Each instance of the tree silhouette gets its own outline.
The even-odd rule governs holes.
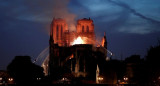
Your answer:
[[[146,58],[147,62],[153,65],[160,65],[160,61],[159,63],[160,59],[160,45],[154,47],[153,46],[148,50]]]
[[[152,84],[154,82],[155,84],[157,80],[158,84],[160,84],[159,80],[160,82],[159,78],[160,80],[159,76],[160,78],[160,61],[159,63],[160,59],[160,45],[157,46],[154,46],[153,48],[153,46],[148,50],[146,58],[147,63],[149,70],[148,70],[150,75],[149,75],[148,79],[149,78]]]
[[[7,67],[7,70],[12,77],[14,78],[16,83],[19,84],[29,84],[34,83],[37,79],[38,78],[42,77],[41,78],[44,76],[43,69],[43,68],[39,66],[32,63],[31,60],[30,56],[16,56],[12,61]]]

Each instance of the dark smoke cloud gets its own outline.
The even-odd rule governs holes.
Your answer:
[[[72,31],[76,30],[75,23],[75,21],[76,15],[70,12],[69,13],[68,5],[70,0],[54,0],[53,7],[53,16],[57,18],[62,18],[66,20],[68,25],[69,29]]]
[[[135,15],[140,17],[141,18],[146,20],[149,21],[154,24],[158,24],[159,26],[160,22],[160,21],[155,20],[151,18],[147,17],[142,14],[137,12],[137,11],[126,4],[122,2],[118,1],[108,0],[110,2],[124,8],[128,10]]]

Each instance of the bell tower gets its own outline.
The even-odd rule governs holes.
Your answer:
[[[81,19],[77,21],[77,32],[78,36],[84,37],[88,38],[86,39],[87,43],[88,44],[95,44],[95,37],[94,28],[93,19],[92,21],[89,17],[89,19],[85,18],[83,19]]]
[[[65,20],[60,18],[56,19],[53,19],[52,24],[51,22],[51,27],[53,34],[54,43],[59,45],[60,46],[64,46],[65,44],[65,35],[64,34],[66,30],[67,32],[68,28],[68,27]]]

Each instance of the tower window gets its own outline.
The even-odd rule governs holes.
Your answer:
[[[58,41],[58,30],[59,26],[57,24],[56,31],[56,38]]]
[[[84,32],[84,26],[82,26],[82,32]]]
[[[89,26],[87,26],[87,30],[85,31],[89,32]]]
[[[63,26],[61,24],[61,37],[62,39],[63,30]]]

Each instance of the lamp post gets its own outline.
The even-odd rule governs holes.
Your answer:
[[[98,79],[99,83],[102,83],[103,79],[104,78],[99,76]]]
[[[126,84],[128,83],[128,77],[125,77],[123,78]]]

